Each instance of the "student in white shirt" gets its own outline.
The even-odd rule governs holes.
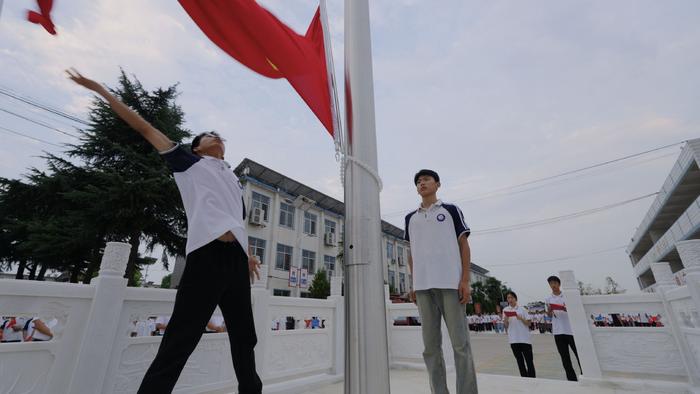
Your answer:
[[[566,301],[560,289],[561,280],[556,276],[549,276],[548,282],[552,290],[552,294],[546,298],[545,302],[547,307],[547,315],[551,317],[552,331],[554,335],[556,347],[560,355],[568,381],[577,381],[577,375],[572,364],[569,352],[569,346],[577,358],[579,368],[581,368],[566,307]]]
[[[25,331],[25,341],[48,341],[52,339],[54,335],[52,329],[57,325],[58,321],[56,318],[45,320],[38,317],[34,317],[24,325],[28,328]]]
[[[453,349],[456,374],[456,394],[474,394],[478,392],[476,374],[472,356],[468,328],[465,322],[466,305],[471,297],[470,276],[470,250],[468,240],[470,230],[461,211],[456,205],[444,203],[436,197],[436,193],[440,185],[440,177],[435,171],[424,169],[414,175],[414,184],[422,200],[419,208],[408,214],[405,219],[405,240],[410,243],[411,249],[408,260],[412,276],[414,290],[410,297],[416,302],[422,323],[421,328],[424,346],[423,356],[428,372],[431,389],[434,394],[448,393],[445,363],[442,350],[441,321],[444,319]]]
[[[19,342],[23,342],[24,338],[23,331],[23,327],[26,321],[25,319],[21,318],[11,317],[7,317],[3,322],[0,328],[3,332],[2,338],[2,342],[6,343]]]
[[[506,298],[509,305],[504,308],[504,323],[508,334],[509,342],[517,363],[521,376],[535,378],[535,372],[530,334],[530,315],[526,309],[517,305],[517,296],[514,292],[510,291],[506,293]]]
[[[72,81],[93,91],[106,100],[114,112],[153,146],[165,160],[172,171],[182,199],[187,219],[186,265],[177,291],[173,312],[155,358],[143,379],[138,393],[172,392],[181,372],[204,332],[205,327],[218,304],[227,323],[232,359],[240,393],[262,393],[262,383],[255,366],[254,348],[257,342],[251,303],[251,283],[255,275],[259,278],[257,259],[249,253],[242,185],[227,163],[223,160],[225,151],[224,139],[215,132],[201,133],[194,138],[189,149],[174,143],[164,134],[119,100],[100,84],[81,75],[75,69],[67,73]]]

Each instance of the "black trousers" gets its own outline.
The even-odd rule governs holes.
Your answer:
[[[262,383],[256,371],[254,349],[257,342],[252,311],[249,273],[247,257],[238,242],[227,243],[216,240],[189,254],[181,281],[177,291],[173,312],[160,345],[157,355],[146,373],[139,389],[138,393],[171,393],[187,360],[196,347],[213,312],[218,304],[222,312],[228,332],[234,369],[239,385],[238,392],[242,394],[258,394],[262,392]]]
[[[565,372],[566,372],[567,380],[572,381],[577,381],[577,375],[573,367],[570,356],[569,349],[570,346],[576,357],[580,369],[582,374],[580,362],[577,352],[573,335],[560,334],[554,336],[557,349],[560,355]]]
[[[533,359],[533,355],[532,348],[531,344],[523,343],[513,343],[510,345],[517,362],[521,377],[528,377],[535,378],[536,376]]]

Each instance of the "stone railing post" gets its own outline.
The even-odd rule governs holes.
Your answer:
[[[666,293],[670,290],[677,288],[669,262],[658,262],[651,264],[651,269],[657,285],[655,291],[661,299],[664,307],[665,315],[668,319],[667,323],[670,327],[677,346],[679,348],[684,365],[689,378],[690,383],[694,386],[700,385],[700,377],[696,371],[698,371],[697,364],[690,349],[691,349],[687,339],[681,329],[680,323],[681,319],[677,316],[667,299]]]
[[[108,242],[105,248],[98,277],[92,283],[96,289],[86,324],[85,333],[78,352],[76,367],[72,377],[70,393],[84,393],[101,392],[106,375],[114,341],[116,335],[126,335],[126,333],[117,333],[126,289],[128,281],[124,276],[131,249],[131,245],[119,242]]]
[[[335,305],[332,329],[334,330],[333,343],[334,347],[333,366],[333,373],[336,375],[340,375],[344,374],[344,363],[345,359],[344,355],[345,351],[345,314],[344,310],[345,305],[344,298],[342,295],[342,288],[343,278],[340,276],[333,276],[331,279],[331,295],[327,298],[334,301]]]
[[[693,239],[695,240],[678,241],[675,245],[684,267],[685,277],[686,283],[696,308],[696,310],[700,312],[700,239]]]
[[[602,373],[595,346],[591,329],[592,324],[589,320],[584,307],[583,300],[576,282],[573,271],[568,270],[559,272],[559,276],[561,280],[561,289],[566,301],[566,307],[573,332],[583,373],[584,378],[602,379]]]
[[[259,267],[260,281],[256,277],[251,287],[251,293],[253,314],[256,334],[258,340],[255,349],[256,370],[263,381],[267,373],[267,366],[265,363],[265,356],[267,347],[269,343],[270,329],[269,311],[270,293],[267,287],[269,268],[268,264],[263,264]]]
[[[688,289],[695,306],[695,311],[700,312],[700,239],[692,239],[694,240],[678,241],[675,245],[684,267],[686,285]],[[700,391],[700,370],[700,359],[695,356],[691,365],[694,369],[694,373],[690,373],[691,382],[694,387]],[[684,335],[684,339],[687,341],[691,339]]]

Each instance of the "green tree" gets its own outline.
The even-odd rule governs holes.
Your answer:
[[[80,143],[68,146],[67,158],[46,153],[47,171],[31,170],[25,181],[0,179],[0,264],[4,269],[18,263],[17,278],[23,278],[27,269],[30,277],[40,279],[49,268],[69,272],[71,282],[88,281],[97,273],[105,241],[129,242],[132,248],[125,275],[132,286],[139,283],[138,273],[143,265],[152,264],[155,260],[139,257],[138,248],[144,241],[149,252],[159,243],[171,255],[184,255],[186,219],[179,194],[170,172],[161,158],[143,138],[118,118],[104,101],[95,99],[89,112],[90,125],[82,131]],[[112,92],[175,142],[179,142],[191,134],[183,126],[184,114],[174,101],[177,95],[176,86],[147,92],[135,78],[129,79],[122,71],[117,87]]]
[[[79,198],[94,201],[93,212],[99,216],[98,222],[106,224],[105,234],[108,239],[131,243],[132,251],[126,270],[126,276],[133,283],[135,274],[142,266],[138,257],[138,248],[142,241],[146,243],[147,250],[152,251],[156,244],[163,245],[170,255],[184,255],[186,220],[178,191],[170,173],[164,162],[147,141],[120,119],[103,100],[94,99],[89,116],[91,125],[84,131],[80,144],[72,146],[67,153],[71,157],[79,159],[91,170],[98,172],[104,182],[101,187],[84,190]],[[116,88],[111,92],[175,142],[179,143],[191,133],[183,128],[184,114],[175,101],[177,94],[176,86],[147,92],[136,78],[130,79],[122,71]]]
[[[621,294],[626,292],[626,290],[621,288],[620,288],[619,284],[611,277],[609,276],[605,278],[606,282],[606,286],[605,284],[604,294]]]
[[[322,269],[317,271],[309,289],[310,297],[313,298],[326,299],[330,294],[330,284],[327,278],[326,270]]]
[[[171,284],[172,274],[167,274],[169,275],[165,275],[162,279],[160,287],[163,288],[170,288]]]

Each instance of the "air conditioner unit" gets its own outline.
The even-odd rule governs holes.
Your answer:
[[[324,235],[324,241],[325,245],[330,246],[337,246],[336,234],[332,232],[329,232]]]
[[[261,208],[257,207],[256,207],[252,209],[252,212],[249,221],[252,224],[260,226],[264,226],[266,225],[266,221],[264,219],[264,212]]]

